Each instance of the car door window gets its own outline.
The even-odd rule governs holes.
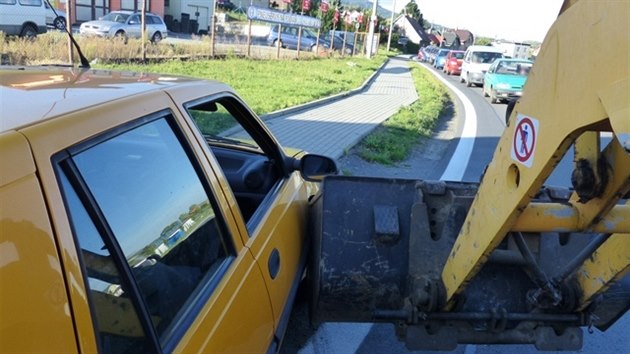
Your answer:
[[[234,256],[234,251],[212,193],[197,171],[196,165],[176,134],[170,113],[149,118],[124,132],[103,138],[70,151],[71,156],[59,164],[75,182],[69,190],[75,189],[86,196],[82,201],[98,231],[84,227],[73,219],[73,224],[87,274],[94,315],[99,323],[98,333],[101,338],[110,338],[103,324],[116,320],[124,326],[129,326],[130,320],[102,307],[109,302],[134,302],[147,323],[143,333],[137,325],[118,334],[118,341],[129,342],[148,330],[158,338],[162,347],[170,345],[182,335],[227,269]],[[103,352],[122,352],[118,346],[108,347],[102,339]],[[80,204],[67,202],[72,215],[82,208]],[[102,313],[109,314],[109,318],[101,319]],[[70,194],[66,191],[66,200],[70,200]]]
[[[141,23],[139,15],[133,15],[129,17],[128,24],[130,25],[139,25]]]
[[[226,96],[216,99],[187,104],[186,108],[219,163],[239,206],[242,215],[249,228],[257,223],[265,209],[262,205],[266,202],[276,189],[277,184],[282,180],[282,158],[272,149],[277,147],[264,132],[251,113],[235,98]]]

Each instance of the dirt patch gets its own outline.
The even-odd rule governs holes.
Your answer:
[[[447,161],[447,152],[452,139],[457,136],[458,119],[454,108],[452,104],[445,108],[437,124],[434,134],[428,139],[420,139],[418,144],[413,149],[409,157],[405,161],[390,165],[385,165],[369,162],[362,159],[356,146],[351,149],[337,161],[340,170],[344,175],[415,179],[439,179]]]

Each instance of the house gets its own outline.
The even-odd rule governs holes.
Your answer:
[[[503,49],[504,56],[511,58],[525,59],[529,59],[530,53],[531,45],[526,43],[512,42],[497,41],[492,43],[493,46]]]
[[[214,13],[213,8],[215,1],[203,0],[147,0],[146,5],[146,11],[151,12],[163,17],[170,31],[190,33],[209,32],[212,22],[212,17]],[[123,10],[140,11],[142,7],[142,1],[129,0],[111,0],[107,1],[90,1],[72,2],[73,7],[71,23],[80,23],[97,19],[112,11],[119,10]],[[245,12],[250,5],[268,8],[268,0],[231,0],[238,9],[240,5]],[[56,0],[51,0],[52,4],[57,8],[65,10],[66,1]]]
[[[401,15],[394,21],[394,25],[398,33],[409,38],[410,42],[423,46],[429,45],[433,41],[429,34],[427,34],[419,22],[411,17],[406,15]]]
[[[442,32],[443,41],[441,43],[441,47],[442,47],[454,50],[464,50],[474,43],[474,35],[470,31],[457,29],[456,30],[446,29]]]

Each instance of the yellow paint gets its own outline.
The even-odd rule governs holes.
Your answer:
[[[579,310],[584,309],[598,295],[608,289],[611,283],[624,277],[625,275],[630,273],[630,234],[614,234],[601,246],[593,254],[576,272],[576,277],[582,292],[581,294]]]
[[[218,93],[230,93],[231,89],[223,84],[187,79],[167,81],[156,78],[147,83],[144,76],[124,75],[110,71],[79,73],[51,69],[29,75],[28,71],[17,75],[1,72],[0,91],[4,116],[9,117],[0,134],[0,278],[0,352],[97,352],[94,324],[76,246],[51,159],[56,153],[133,120],[161,110],[169,110],[173,115],[214,194],[224,217],[237,255],[209,299],[205,303],[176,347],[174,352],[265,352],[272,341],[279,317],[284,308],[297,268],[300,252],[306,241],[307,198],[318,189],[314,184],[304,182],[297,172],[285,179],[271,208],[250,236],[235,199],[217,161],[179,103]],[[23,85],[10,93],[19,98],[38,96],[43,98],[22,110],[6,101],[4,84],[37,82],[42,85]],[[281,252],[281,271],[276,279],[269,279],[266,259],[274,247]],[[137,322],[129,322],[123,329],[134,335],[140,334]],[[67,79],[43,82],[57,71]],[[85,92],[91,93],[84,100],[80,95]]]
[[[563,12],[549,30],[527,82],[523,95],[512,114],[509,125],[502,136],[471,208],[477,211],[473,217],[470,212],[442,272],[442,279],[445,285],[449,307],[454,296],[462,291],[483,265],[489,255],[511,229],[521,211],[527,207],[557,163],[574,141],[585,132],[609,127],[608,118],[617,112],[628,112],[630,92],[625,85],[617,88],[627,91],[616,93],[617,97],[627,99],[615,101],[615,105],[603,105],[600,94],[616,82],[628,80],[630,67],[630,37],[623,35],[619,41],[610,41],[610,33],[630,33],[630,1],[572,1],[564,5]],[[515,131],[514,122],[518,113],[539,120],[535,153],[531,167],[527,167],[511,159]],[[610,61],[605,65],[593,65],[604,57]],[[510,176],[519,176],[517,184]],[[606,111],[614,106],[614,112]],[[621,166],[610,166],[614,170]]]

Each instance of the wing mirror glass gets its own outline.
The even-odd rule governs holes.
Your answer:
[[[313,154],[306,154],[299,161],[299,170],[305,180],[312,181],[322,181],[325,176],[338,174],[338,169],[335,161],[329,157]]]

